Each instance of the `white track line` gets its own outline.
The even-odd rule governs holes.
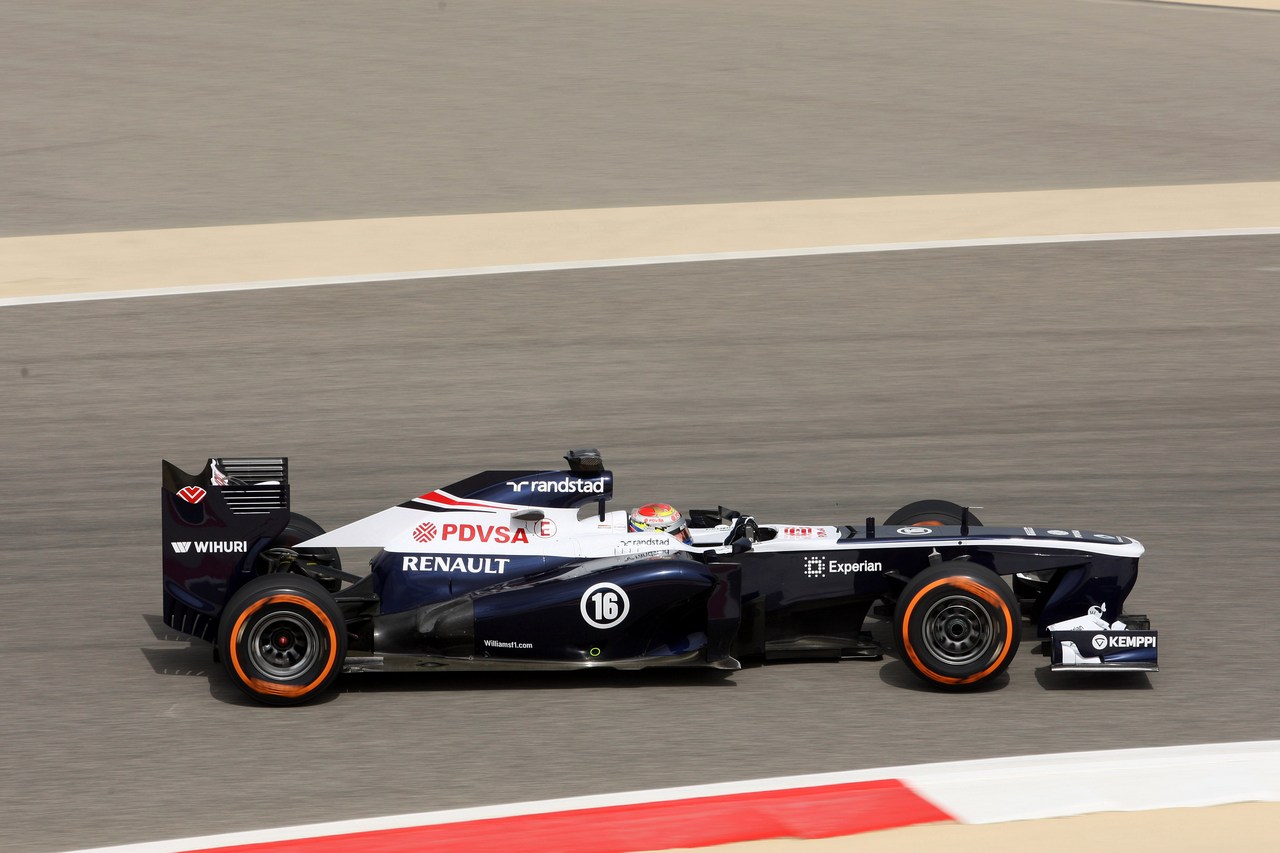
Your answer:
[[[1280,227],[1237,228],[1006,237],[866,244],[622,258],[611,258],[575,261],[405,271],[401,272],[227,283],[203,285],[0,298],[0,307],[105,300],[368,283],[401,282],[410,280],[670,264],[957,248],[1214,237],[1280,235]]]
[[[1183,6],[1219,8],[1231,11],[1251,11],[1280,12],[1280,0],[1137,0],[1143,2],[1154,5]]]
[[[1280,802],[1280,741],[1253,742],[1119,750],[1003,758],[901,769],[901,778],[916,791],[964,823],[991,823],[1110,811],[1133,811],[1218,805],[1241,802]]]
[[[988,823],[1101,812],[1208,806],[1239,802],[1280,802],[1280,741],[1250,742],[1084,752],[964,761],[795,776],[379,817],[99,848],[78,853],[166,853],[556,812],[891,779],[898,779],[964,823]]]

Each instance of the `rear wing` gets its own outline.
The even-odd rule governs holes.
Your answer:
[[[216,639],[219,616],[229,597],[254,574],[253,567],[260,552],[290,524],[290,509],[287,458],[280,457],[210,458],[201,472],[191,475],[168,461],[162,461],[162,554],[164,623],[175,630],[211,642]]]

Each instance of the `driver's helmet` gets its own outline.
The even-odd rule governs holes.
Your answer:
[[[639,507],[631,511],[628,521],[628,529],[635,532],[656,533],[664,533],[672,535],[685,544],[692,544],[691,534],[680,512],[671,505],[664,503],[651,503]]]

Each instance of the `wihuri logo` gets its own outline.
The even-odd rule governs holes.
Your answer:
[[[180,542],[176,541],[170,543],[175,552],[181,554],[189,553],[193,548],[196,553],[246,553],[248,543],[244,541],[214,541]]]

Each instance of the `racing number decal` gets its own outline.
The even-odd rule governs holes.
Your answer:
[[[593,627],[603,629],[611,628],[621,623],[628,614],[630,606],[628,596],[622,588],[613,583],[603,582],[592,586],[585,591],[580,600],[580,612],[586,622]]]

